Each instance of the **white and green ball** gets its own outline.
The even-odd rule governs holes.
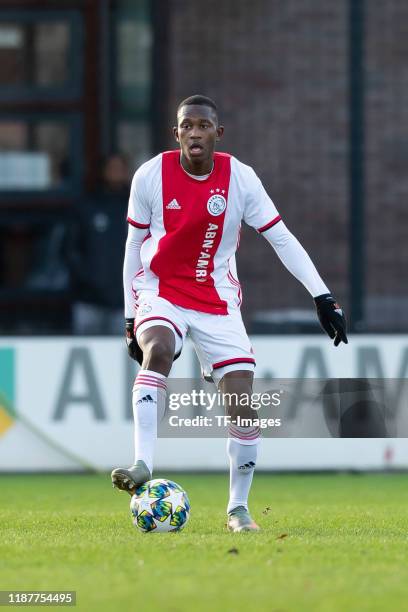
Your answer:
[[[152,533],[178,531],[183,529],[189,519],[190,507],[188,496],[181,486],[174,482],[166,479],[154,479],[143,484],[137,489],[131,499],[130,506],[134,525],[143,532],[154,532]]]

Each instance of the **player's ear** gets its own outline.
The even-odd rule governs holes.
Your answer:
[[[217,127],[217,132],[216,130],[217,135],[216,137],[216,141],[220,141],[224,133],[224,126],[221,125]]]
[[[174,137],[177,142],[181,142],[179,140],[178,132],[178,128],[177,126],[173,126],[173,129],[172,127]]]

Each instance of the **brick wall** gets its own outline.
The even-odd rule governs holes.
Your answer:
[[[194,93],[204,93],[217,101],[226,132],[222,148],[255,168],[288,225],[309,252],[327,283],[343,303],[347,304],[348,228],[348,179],[347,34],[347,2],[313,0],[207,0],[206,4],[188,0],[171,0],[170,21],[169,79],[170,87],[168,122],[172,124],[174,110],[181,99]],[[310,307],[311,302],[305,289],[286,272],[270,247],[263,238],[247,228],[244,233],[238,258],[239,274],[244,287],[244,315],[248,323],[256,310],[292,307]],[[174,146],[169,132],[168,147]]]
[[[387,0],[387,2],[366,2],[366,90],[365,103],[366,119],[365,123],[366,137],[366,241],[367,247],[366,268],[367,314],[370,324],[376,328],[408,330],[408,285],[407,281],[408,253],[408,109],[406,102],[408,91],[408,3],[403,0]]]

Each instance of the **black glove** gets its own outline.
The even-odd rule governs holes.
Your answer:
[[[143,353],[138,344],[134,332],[134,326],[135,320],[132,318],[125,318],[125,334],[128,353],[131,358],[138,362],[141,367],[143,358]]]
[[[346,320],[342,309],[336,302],[332,295],[329,293],[314,297],[317,313],[321,325],[332,340],[334,337],[334,345],[338,346],[342,340],[346,345],[348,342],[346,331]]]

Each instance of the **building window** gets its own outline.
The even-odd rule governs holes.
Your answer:
[[[79,98],[81,83],[81,65],[77,58],[79,54],[78,50],[82,45],[82,23],[76,13],[67,11],[56,13],[52,11],[40,12],[21,11],[17,13],[0,11],[0,100],[4,101],[19,98],[31,100],[45,95],[49,98]]]
[[[125,0],[116,0],[113,5],[114,13],[113,40],[114,44],[113,61],[113,93],[112,100],[114,112],[113,135],[113,141],[116,149],[122,153],[127,154],[136,167],[151,155],[151,116],[150,111],[151,101],[152,59],[153,33],[152,28],[150,0],[140,0],[136,3]]]
[[[79,192],[83,168],[83,143],[81,102],[83,94],[83,20],[80,12],[72,10],[11,10],[1,9],[0,14],[0,205],[12,205],[21,198],[25,201],[31,198],[75,195]]]
[[[64,191],[78,187],[80,179],[80,163],[71,164],[71,159],[75,158],[78,163],[81,156],[81,152],[78,141],[78,118],[69,116],[35,115],[22,115],[4,116],[0,116],[0,192],[25,192]]]

